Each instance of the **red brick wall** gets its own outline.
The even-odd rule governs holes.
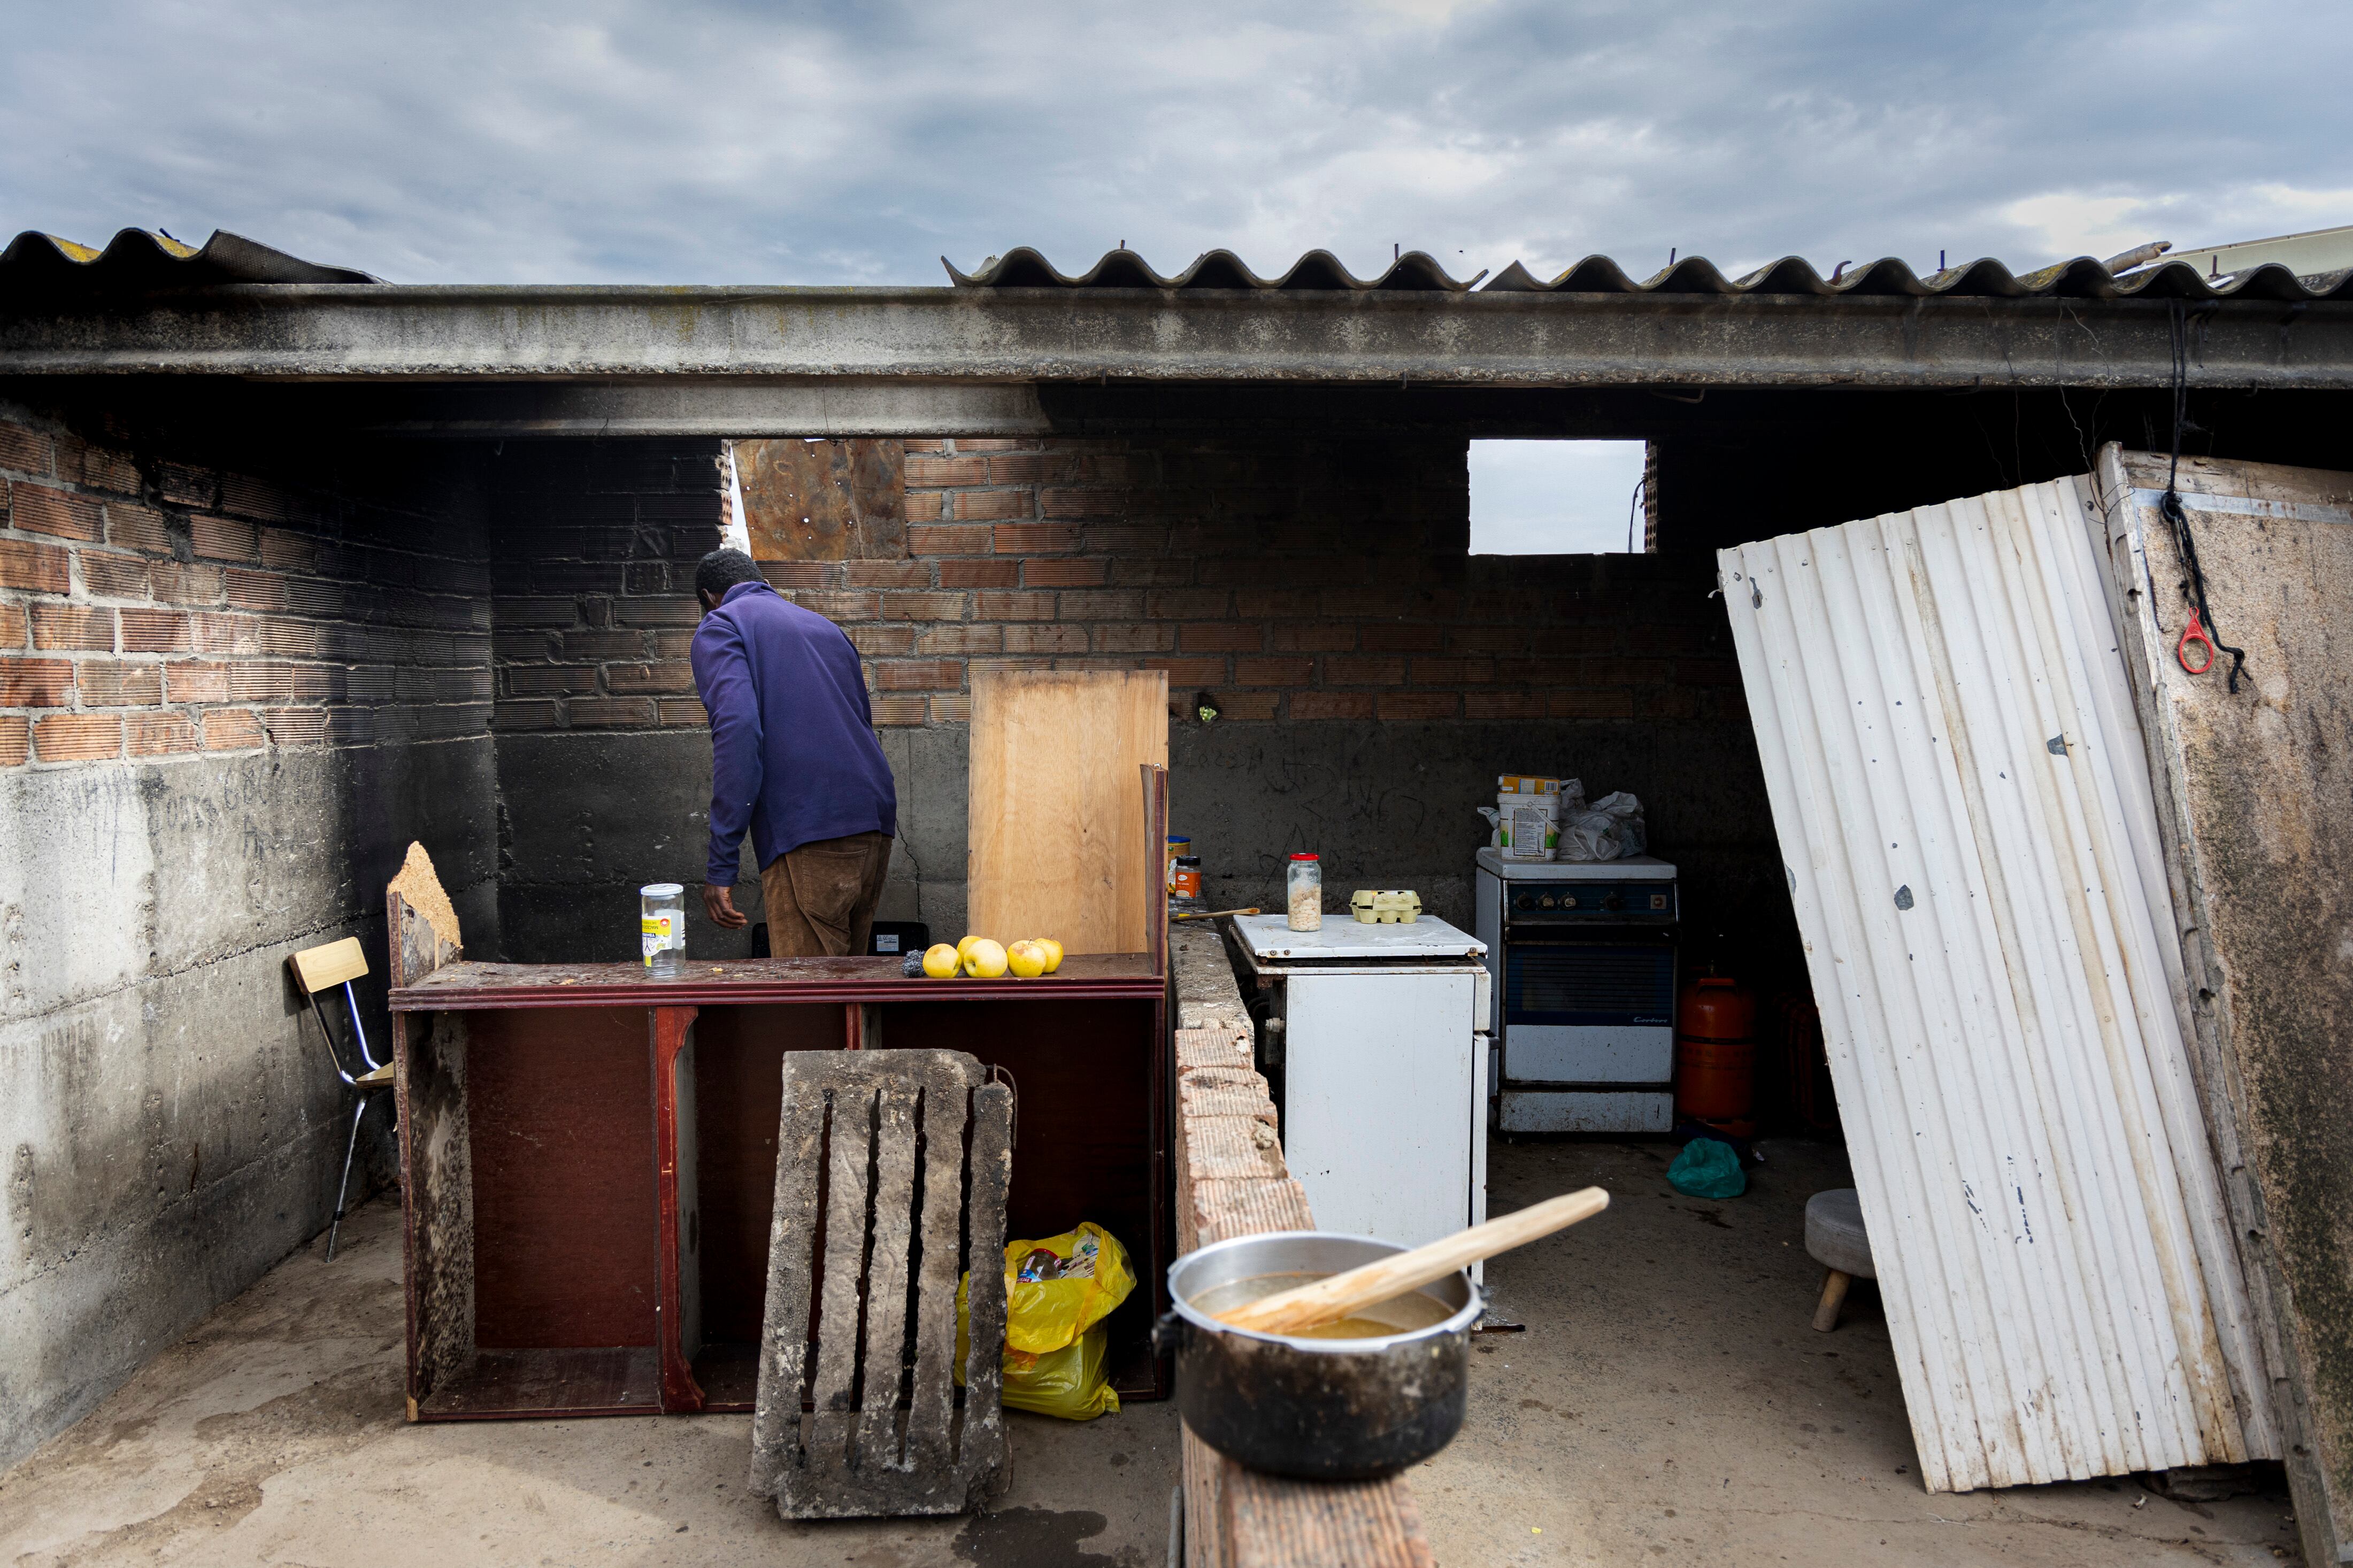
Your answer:
[[[955,724],[968,719],[971,664],[1165,668],[1176,699],[1212,692],[1225,723],[1738,719],[1737,679],[1707,563],[1655,556],[1470,557],[1463,440],[911,440],[905,462],[910,560],[764,563],[772,583],[844,626],[869,660],[878,725]]]
[[[453,737],[486,731],[490,710],[488,574],[474,520],[453,516],[448,475],[438,472],[411,503],[353,500],[323,473],[292,480],[134,456],[19,416],[0,420],[0,767]]]
[[[867,658],[878,727],[958,724],[968,720],[971,664],[1165,668],[1176,697],[1213,692],[1224,721],[1472,721],[1737,718],[1737,680],[1719,615],[1704,599],[1705,564],[1651,556],[1471,558],[1462,440],[1364,442],[962,438],[907,443],[907,559],[762,563],[776,586],[843,626]],[[694,562],[719,542],[725,505],[714,442],[512,443],[493,465],[499,729],[654,730],[702,724],[689,666]]]

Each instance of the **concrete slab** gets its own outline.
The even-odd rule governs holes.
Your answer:
[[[2272,1564],[2298,1557],[2284,1490],[2211,1503],[2178,1504],[2127,1479],[1932,1497],[1923,1490],[1877,1289],[1858,1280],[1840,1328],[1824,1335],[1809,1327],[1822,1273],[1803,1250],[1803,1204],[1814,1192],[1852,1184],[1840,1148],[1796,1141],[1766,1143],[1767,1163],[1742,1197],[1716,1203],[1676,1194],[1664,1180],[1672,1143],[1496,1143],[1491,1152],[1491,1214],[1594,1183],[1612,1193],[1612,1208],[1590,1222],[1489,1263],[1487,1279],[1500,1310],[1529,1324],[1527,1332],[1476,1339],[1464,1435],[1411,1478],[1440,1563],[1840,1563],[1967,1564]]]
[[[901,1568],[938,1563],[1107,1568],[1162,1562],[1178,1460],[1173,1405],[1138,1405],[1084,1426],[1009,1412],[1012,1490],[987,1518],[787,1525],[746,1488],[750,1417],[721,1416],[408,1426],[401,1417],[402,1307],[397,1203],[376,1202],[346,1221],[334,1264],[317,1243],[296,1253],[146,1366],[85,1418],[0,1478],[0,1563],[16,1568],[123,1563],[301,1564],[308,1568],[447,1568],[459,1563],[674,1564],[754,1561]]]

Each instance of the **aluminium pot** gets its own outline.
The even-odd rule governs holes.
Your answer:
[[[1480,1293],[1462,1271],[1420,1289],[1450,1310],[1442,1322],[1382,1338],[1329,1340],[1245,1331],[1221,1324],[1190,1306],[1192,1299],[1223,1284],[1271,1273],[1335,1274],[1408,1249],[1370,1237],[1319,1232],[1281,1232],[1232,1238],[1197,1249],[1176,1260],[1167,1273],[1172,1306],[1155,1330],[1155,1349],[1177,1357],[1177,1404],[1187,1427],[1212,1447],[1250,1468],[1293,1478],[1329,1481],[1366,1480],[1395,1474],[1439,1452],[1455,1436],[1464,1416],[1470,1332],[1482,1312]]]

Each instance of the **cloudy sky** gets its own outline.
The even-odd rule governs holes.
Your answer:
[[[1072,271],[1123,240],[1167,272],[1221,245],[1268,272],[1317,245],[1371,272],[1398,247],[1427,249],[1464,275],[1521,258],[1544,275],[1599,251],[1644,275],[1679,247],[1736,270],[1791,251],[1817,261],[1995,254],[2020,267],[2168,237],[2189,246],[2353,222],[2352,10],[2337,3],[1862,4],[1862,0],[1385,0],[1357,5],[764,4],[714,0],[268,5],[235,0],[84,0],[12,6],[0,71],[0,232],[34,227],[94,242],[128,225],[199,239],[216,226],[400,281],[938,283],[943,253],[965,266],[1027,242]]]

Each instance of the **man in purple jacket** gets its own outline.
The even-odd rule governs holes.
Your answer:
[[[701,559],[695,587],[703,616],[691,645],[691,667],[709,720],[713,750],[713,784],[703,907],[714,925],[733,931],[747,923],[731,898],[742,838],[748,826],[759,865],[773,955],[789,957],[864,953],[886,875],[895,830],[895,788],[875,732],[859,654],[840,627],[776,595],[741,550],[721,549]]]

